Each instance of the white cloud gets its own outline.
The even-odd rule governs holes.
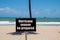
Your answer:
[[[48,14],[56,13],[60,13],[60,9],[33,9],[33,11],[31,12],[36,13],[48,13],[46,14],[50,13]]]
[[[50,17],[55,16],[53,17],[58,16],[60,15],[60,9],[33,9],[32,13],[34,17],[35,16],[38,17],[36,16],[41,17],[47,16],[45,17]]]
[[[60,9],[32,9],[32,16],[34,16],[34,17],[44,17],[45,15],[46,17],[51,17],[51,16],[59,16],[60,15]],[[26,15],[29,16],[29,10],[17,10],[9,7],[0,8],[0,12],[3,15],[4,14],[5,15],[4,13],[6,13],[6,14],[15,15],[15,16],[22,16],[23,15],[23,16],[26,16]],[[10,14],[10,13],[13,13],[13,14]],[[3,14],[2,13],[3,13]]]
[[[8,17],[6,16],[10,17],[29,17],[29,13],[28,10],[24,9],[25,10],[17,9],[19,10],[8,7],[3,7],[5,8],[0,8],[0,16],[3,16],[1,17],[5,16]],[[24,16],[22,16],[22,15],[23,15]]]
[[[8,7],[3,7],[5,8],[0,8],[0,12],[11,13],[20,13],[20,10],[16,10]]]

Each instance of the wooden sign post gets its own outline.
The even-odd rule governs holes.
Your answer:
[[[29,8],[30,18],[17,18],[16,21],[16,32],[25,32],[25,40],[27,40],[27,32],[30,31],[36,31],[36,18],[32,18],[31,7],[31,0],[28,0]]]
[[[36,19],[34,18],[17,18],[16,21],[16,32],[25,31],[36,31]]]
[[[25,32],[25,40],[27,40],[27,32],[30,31],[36,31],[36,19],[34,18],[17,18],[16,21],[16,32]]]

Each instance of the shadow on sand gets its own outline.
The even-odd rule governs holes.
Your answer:
[[[11,32],[9,33],[6,34],[17,35],[22,35],[23,32]]]
[[[17,35],[23,35],[21,34],[25,32],[10,32],[12,33],[8,33],[6,34]],[[33,31],[32,32],[30,31],[26,33],[29,34],[39,34]]]

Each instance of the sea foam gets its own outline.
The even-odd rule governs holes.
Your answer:
[[[36,22],[37,26],[39,24],[60,24],[60,22]],[[0,24],[16,24],[16,22],[6,21],[0,21]]]
[[[5,21],[0,21],[0,24],[15,24],[15,22]]]

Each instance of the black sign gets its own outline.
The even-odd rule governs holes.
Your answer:
[[[16,32],[23,31],[36,31],[36,19],[34,18],[17,18],[16,21]]]

